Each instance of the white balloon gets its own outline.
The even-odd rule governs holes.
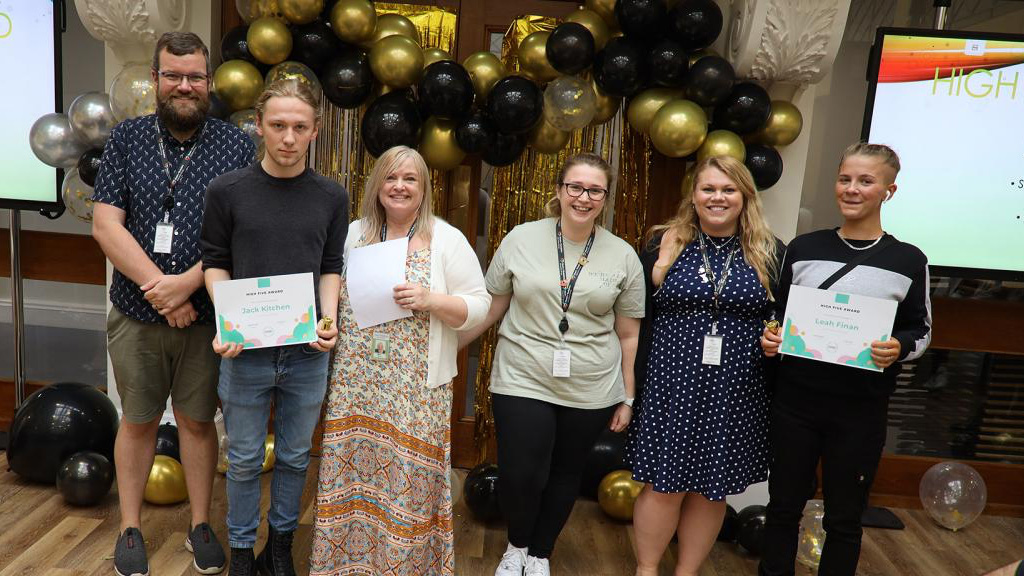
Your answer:
[[[156,109],[156,84],[151,77],[151,65],[147,63],[136,63],[126,65],[112,81],[109,92],[110,107],[115,117],[118,121],[154,113]]]
[[[63,114],[51,113],[42,116],[31,127],[29,136],[31,149],[39,160],[50,166],[57,168],[63,168],[75,166],[81,156],[89,147],[74,136],[67,116]]]

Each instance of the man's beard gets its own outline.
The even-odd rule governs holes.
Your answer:
[[[157,97],[157,113],[162,122],[170,129],[181,132],[186,132],[194,130],[202,124],[209,110],[209,100],[196,97],[192,99],[194,106],[184,110],[179,110],[173,103],[173,95],[162,99]]]

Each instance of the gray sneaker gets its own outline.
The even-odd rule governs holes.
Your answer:
[[[226,563],[224,551],[208,523],[202,523],[191,530],[185,541],[185,546],[194,556],[193,566],[195,571],[201,574],[216,574],[223,571]]]
[[[119,537],[115,546],[114,563],[115,573],[119,576],[149,576],[149,566],[143,537],[139,528],[129,527]]]

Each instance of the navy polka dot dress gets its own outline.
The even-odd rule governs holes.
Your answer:
[[[733,257],[728,280],[720,299],[721,314],[717,333],[724,336],[721,366],[702,365],[703,337],[710,333],[713,315],[711,283],[702,282],[697,273],[703,262],[698,241],[691,242],[671,267],[661,287],[653,296],[653,330],[641,405],[630,428],[627,455],[635,479],[663,493],[694,492],[716,501],[745,490],[748,486],[767,479],[767,424],[768,398],[762,371],[762,353],[759,343],[768,297],[753,268],[742,259],[740,251]],[[739,247],[736,237],[720,250],[708,243],[709,260],[718,279],[730,250]],[[719,244],[725,239],[712,239]]]

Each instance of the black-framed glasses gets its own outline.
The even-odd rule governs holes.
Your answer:
[[[205,86],[209,79],[209,76],[205,74],[183,74],[175,72],[159,70],[158,75],[173,85],[179,85],[183,79],[187,79],[188,83],[193,86]]]
[[[600,187],[588,188],[578,184],[563,182],[561,183],[565,188],[567,193],[573,198],[577,198],[586,193],[589,199],[593,201],[598,201],[602,200],[606,197],[608,190]]]

